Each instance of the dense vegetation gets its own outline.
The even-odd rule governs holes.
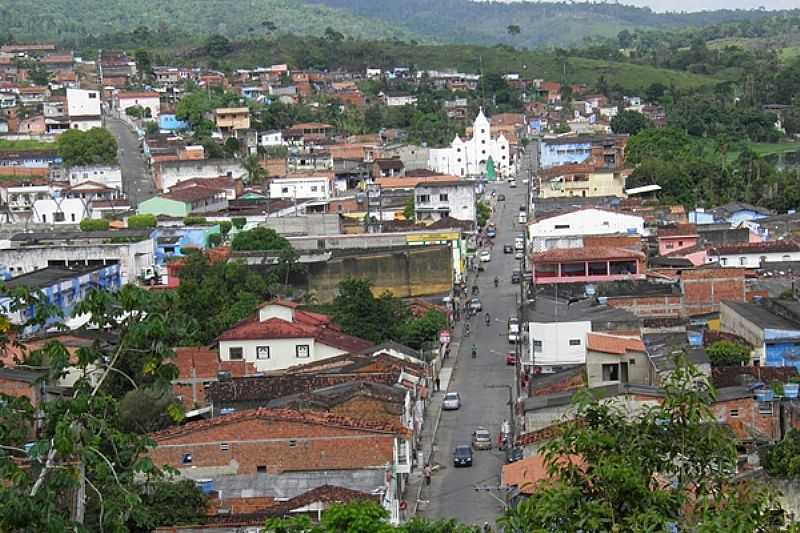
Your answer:
[[[757,28],[761,20],[771,15],[762,11],[724,10],[693,13],[656,13],[648,9],[609,3],[592,3],[474,2],[467,0],[409,0],[309,0],[305,2],[288,0],[250,0],[242,2],[223,0],[200,2],[185,0],[162,3],[151,0],[112,0],[102,3],[102,9],[92,0],[47,0],[44,4],[15,0],[9,0],[0,7],[1,32],[7,32],[21,40],[66,39],[124,31],[131,27],[145,26],[161,33],[177,29],[191,35],[221,34],[230,37],[258,37],[275,32],[322,36],[329,27],[347,37],[415,39],[421,42],[425,41],[490,44],[500,43],[518,46],[567,45],[579,43],[592,36],[611,37],[626,29],[662,30],[720,24],[719,36],[730,34],[728,27]],[[781,13],[795,14],[796,10]]]

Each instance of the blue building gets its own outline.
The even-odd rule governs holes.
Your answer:
[[[208,248],[208,241],[210,236],[221,232],[219,224],[210,224],[208,225],[182,226],[180,227],[160,227],[153,230],[152,237],[156,243],[155,256],[155,263],[158,265],[163,264],[172,257],[183,257],[185,248],[204,249]]]
[[[5,286],[9,288],[26,287],[41,292],[49,303],[60,309],[61,317],[52,318],[46,326],[65,320],[71,316],[74,308],[81,301],[94,289],[115,291],[121,287],[121,272],[119,264],[87,266],[79,268],[68,268],[61,266],[52,266],[22,275],[5,281]],[[14,311],[10,309],[11,297],[0,297],[0,306],[14,324],[23,324],[35,314],[35,306],[31,305],[25,309]],[[22,331],[25,336],[34,333],[40,328],[31,326]]]
[[[793,366],[800,370],[800,301],[767,299],[759,303],[751,303],[723,301],[720,306],[720,326],[722,331],[739,336],[753,346],[753,361],[763,366]]]
[[[627,141],[627,136],[621,135],[608,135],[606,136],[582,136],[562,137],[554,139],[544,139],[539,144],[540,166],[546,168],[570,164],[578,164],[587,162],[591,159],[596,168],[619,169],[624,166],[624,152]]]
[[[189,126],[188,122],[178,120],[174,114],[161,114],[159,117],[159,128],[162,133],[169,133],[188,130]]]
[[[738,227],[743,222],[754,221],[766,218],[774,214],[773,212],[767,209],[741,202],[731,202],[714,208],[705,210],[700,208],[689,213],[689,222],[696,224],[729,223],[734,227]]]

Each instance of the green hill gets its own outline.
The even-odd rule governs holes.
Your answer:
[[[212,33],[220,33],[234,39],[262,36],[269,32],[265,20],[275,25],[275,32],[320,35],[329,27],[348,36],[359,38],[378,38],[390,36],[401,38],[414,38],[414,32],[380,20],[361,17],[346,11],[315,4],[306,4],[298,0],[172,0],[168,2],[153,0],[6,0],[0,3],[0,34],[11,33],[17,41],[36,40],[78,40],[88,36],[130,31],[143,25],[153,32],[171,30],[202,37]]]

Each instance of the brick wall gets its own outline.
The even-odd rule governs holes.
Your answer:
[[[177,468],[222,466],[237,465],[236,474],[257,474],[259,466],[265,466],[267,474],[277,474],[288,471],[305,471],[378,468],[393,460],[393,450],[394,436],[322,425],[279,421],[267,421],[254,419],[198,430],[182,435],[159,439],[156,447],[150,454],[156,464],[167,464]],[[185,453],[192,453],[192,464],[184,464],[181,459]],[[220,444],[227,444],[228,450],[221,449]]]
[[[29,398],[34,406],[37,406],[41,399],[38,386],[24,381],[5,379],[0,379],[0,394],[4,394],[9,396],[18,397],[25,396]]]
[[[745,274],[744,269],[702,269],[704,270],[684,271],[681,276],[681,282],[685,315],[691,316],[719,311],[719,302],[723,300],[746,301]]]
[[[615,247],[642,251],[642,239],[637,235],[630,236],[628,235],[588,235],[583,237],[583,243],[584,247],[591,247],[602,246]]]
[[[667,295],[665,296],[645,296],[623,297],[609,297],[607,301],[609,306],[625,309],[640,317],[677,317],[681,316],[682,308],[679,295]]]
[[[744,441],[775,442],[781,439],[780,429],[779,402],[769,402],[772,406],[772,414],[760,414],[759,409],[759,402],[749,397],[721,402],[717,402],[712,405],[711,409],[716,419],[728,425],[734,433],[737,439]]]

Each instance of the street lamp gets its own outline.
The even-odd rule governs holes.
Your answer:
[[[513,390],[511,385],[503,384],[492,384],[484,386],[487,388],[496,389],[503,388],[508,390],[508,402],[510,413],[511,435],[511,443],[512,447],[515,438],[516,432],[516,427],[514,405],[515,404],[513,394]]]

